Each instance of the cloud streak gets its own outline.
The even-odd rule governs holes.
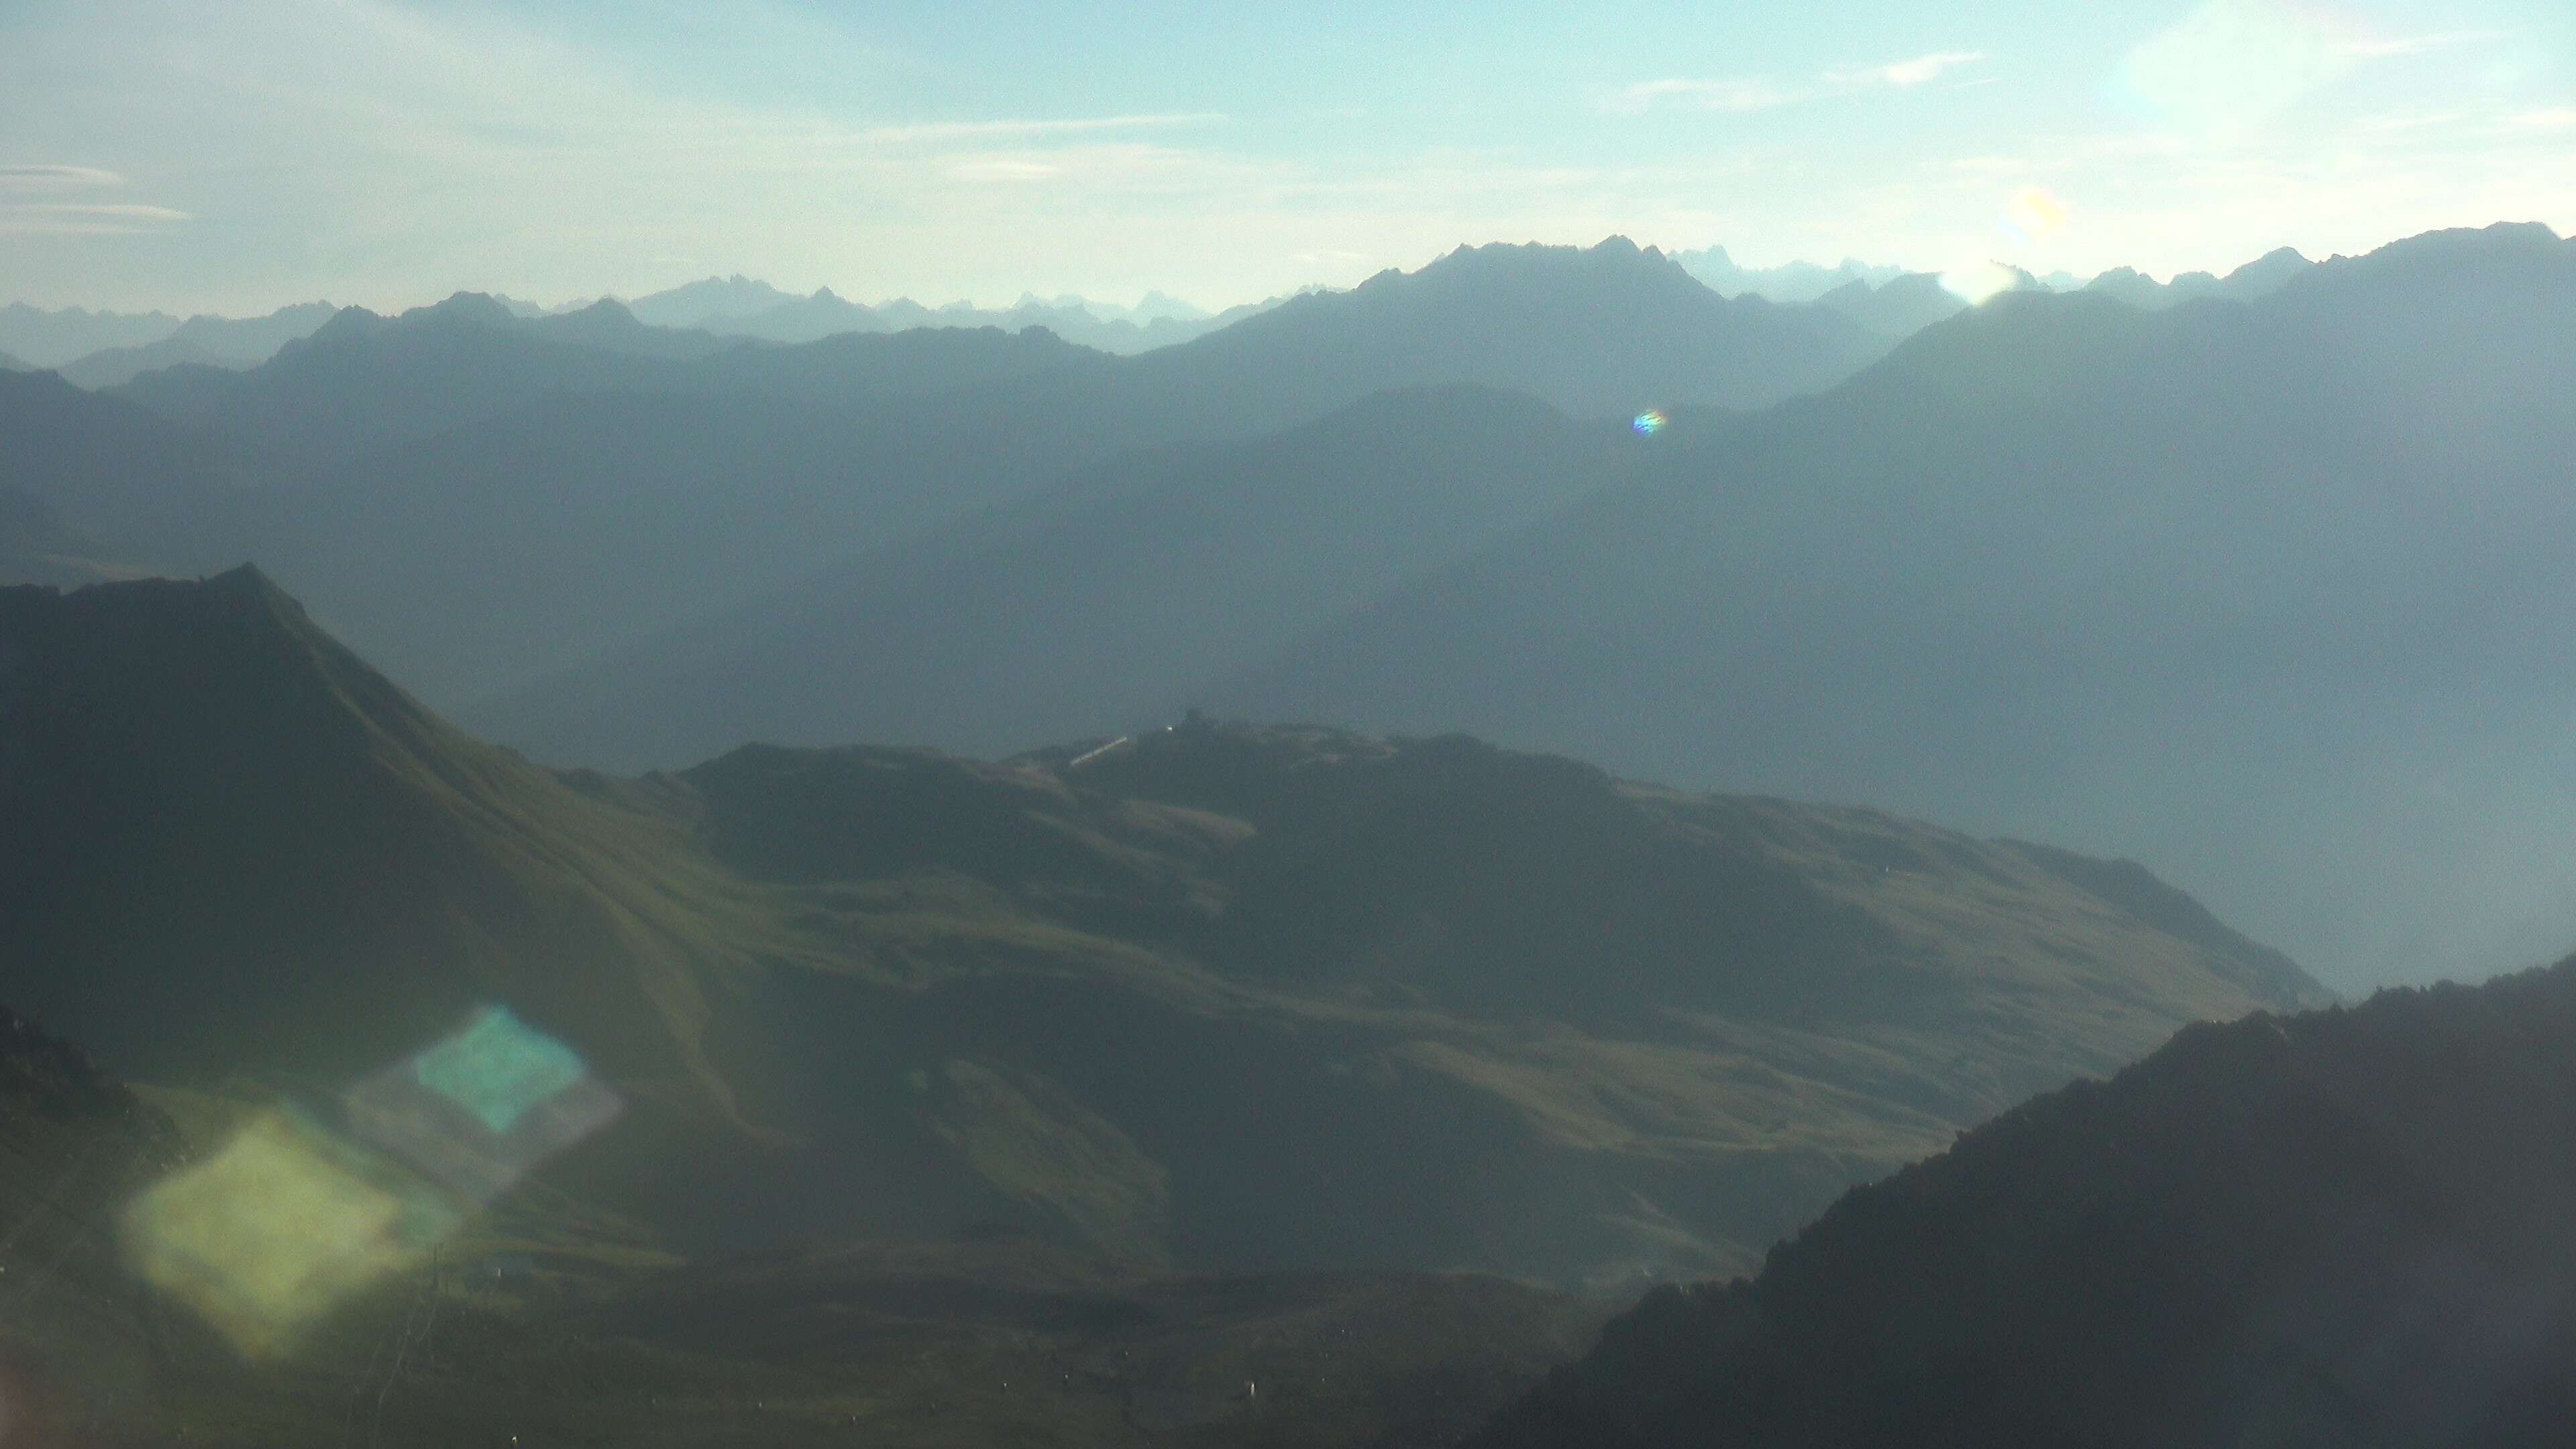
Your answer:
[[[871,142],[914,143],[1028,137],[1108,131],[1221,124],[1228,119],[1223,113],[1200,112],[1112,116],[1097,118],[947,122],[872,127],[858,133],[858,139]]]
[[[1988,59],[1984,51],[1941,51],[1877,65],[1830,69],[1811,84],[1789,85],[1758,77],[1714,79],[1670,78],[1634,83],[1606,99],[1600,109],[1614,114],[1639,114],[1665,105],[1708,112],[1752,113],[1797,103],[1883,89],[1910,89],[1932,82],[1951,70]]]
[[[1933,81],[1952,69],[1988,59],[1984,51],[1942,51],[1876,66],[1832,72],[1827,79],[1848,88],[1882,85],[1897,88],[1909,88]]]
[[[29,164],[0,164],[0,186],[12,189],[53,189],[67,187],[116,187],[126,184],[126,179],[117,173],[97,168],[73,165]]]
[[[165,206],[132,203],[0,202],[0,235],[31,236],[75,236],[140,234],[194,219],[191,213]],[[0,184],[33,180],[41,187],[51,184],[94,185],[123,184],[114,174],[76,167],[0,167]]]

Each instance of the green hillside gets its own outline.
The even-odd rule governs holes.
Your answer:
[[[977,1223],[1181,1270],[1472,1269],[1599,1285],[1737,1270],[1844,1187],[1922,1155],[2025,1094],[2132,1060],[2183,1023],[2305,1003],[2317,989],[2285,959],[2239,939],[2142,872],[1849,809],[1672,793],[1458,738],[1391,742],[1316,730],[1190,724],[1122,743],[992,764],[910,751],[746,749],[675,776],[557,776],[460,735],[317,630],[293,602],[247,569],[215,579],[0,593],[0,831],[46,844],[0,864],[18,1003],[138,1079],[180,1086],[242,1072],[322,1090],[397,1058],[491,999],[574,1045],[631,1103],[626,1120],[564,1161],[557,1182],[643,1220],[691,1253],[810,1238],[940,1239]]]

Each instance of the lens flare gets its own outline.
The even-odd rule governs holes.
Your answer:
[[[2023,241],[2045,240],[2065,228],[2071,216],[2065,204],[2043,187],[2029,186],[2015,193],[2006,203],[2006,221],[2011,232]]]
[[[351,1086],[341,1099],[350,1135],[343,1137],[297,1111],[275,1110],[258,1114],[210,1157],[155,1184],[127,1205],[122,1224],[126,1254],[139,1277],[195,1311],[247,1358],[269,1358],[289,1349],[327,1313],[371,1284],[414,1266],[464,1221],[547,1159],[615,1120],[623,1104],[566,1045],[528,1027],[505,1008],[489,1005],[424,1050]]]
[[[2019,276],[2013,269],[1994,262],[1985,262],[1943,273],[1938,281],[1943,289],[1973,306],[1982,304],[1996,295],[2014,288],[2019,283]]]
[[[1663,430],[1667,425],[1668,420],[1664,412],[1658,409],[1650,409],[1637,415],[1632,422],[1632,428],[1640,436],[1651,437]]]
[[[477,1205],[488,1203],[547,1158],[611,1123],[622,1108],[615,1094],[592,1078],[582,1060],[565,1045],[528,1027],[504,1007],[481,1008],[464,1026],[411,1059],[354,1084],[341,1099],[352,1130]]]
[[[129,1260],[140,1278],[193,1309],[247,1358],[270,1357],[291,1347],[313,1321],[380,1278],[412,1266],[459,1224],[459,1214],[422,1185],[299,1114],[272,1110],[253,1119],[211,1157],[152,1186],[127,1207],[123,1225]]]

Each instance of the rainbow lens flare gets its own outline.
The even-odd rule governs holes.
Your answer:
[[[2044,187],[2030,186],[2017,191],[2006,203],[2006,227],[2011,234],[2024,241],[2037,241],[2050,238],[2065,228],[2071,216],[2069,208]]]
[[[613,1122],[623,1106],[614,1093],[591,1077],[581,1059],[563,1044],[525,1025],[504,1007],[481,1008],[464,1026],[403,1063],[361,1080],[341,1099],[353,1132],[478,1205],[488,1203],[547,1158]]]
[[[1632,428],[1640,436],[1651,437],[1659,433],[1667,426],[1668,420],[1664,412],[1658,409],[1650,409],[1637,415],[1632,422]]]
[[[207,1159],[157,1182],[128,1205],[121,1223],[127,1258],[141,1278],[194,1310],[248,1359],[271,1357],[289,1349],[323,1316],[373,1283],[417,1265],[465,1220],[548,1158],[614,1121],[623,1104],[567,1046],[525,1025],[505,1008],[486,1005],[453,1032],[408,1059],[355,1083],[342,1097],[348,1136],[289,1109],[261,1112]]]

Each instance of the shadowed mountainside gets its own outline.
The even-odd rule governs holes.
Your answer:
[[[2183,1022],[2311,999],[2316,988],[2282,958],[2213,927],[2128,870],[2089,866],[1863,811],[1676,794],[1458,738],[1396,743],[1328,732],[1198,725],[996,765],[910,751],[746,749],[675,776],[554,775],[458,734],[330,640],[266,580],[247,571],[208,581],[0,593],[0,829],[47,845],[0,862],[15,993],[133,1075],[176,1082],[247,1068],[336,1083],[438,1033],[470,1001],[498,998],[573,1043],[635,1103],[627,1123],[565,1162],[564,1180],[698,1245],[799,1235],[932,1236],[995,1220],[1145,1261],[1214,1268],[1455,1266],[1591,1281],[1737,1266],[1842,1186],[1914,1157],[2028,1092],[2129,1060]]]
[[[1480,1449],[1709,1447],[1982,1446],[2217,1444],[2495,1446],[2553,1443],[2576,1410],[2576,1265],[2565,1224],[2576,1195],[2576,961],[2476,987],[2386,992],[2355,1009],[2193,1028],[2106,1084],[2084,1082],[2014,1110],[1937,1157],[1848,1196],[1770,1258],[1752,1281],[1657,1292],[1609,1328],[1598,1348],[1471,1442]]]
[[[206,1346],[173,1339],[168,1316],[121,1270],[112,1218],[127,1197],[186,1158],[178,1128],[77,1050],[0,1005],[0,1402],[10,1443],[81,1448],[125,1440],[90,1438],[86,1421],[104,1409],[125,1427],[159,1397],[174,1368],[209,1365]]]

